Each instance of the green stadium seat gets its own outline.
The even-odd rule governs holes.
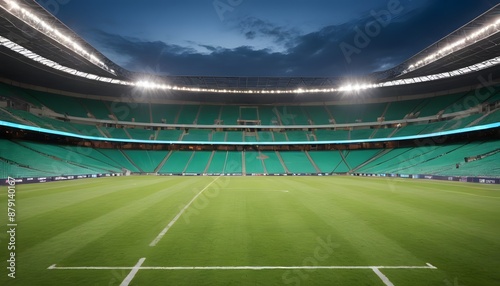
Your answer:
[[[197,124],[196,121],[197,116],[199,111],[200,111],[200,106],[198,105],[183,105],[178,116],[177,122],[175,123],[180,124]]]
[[[181,105],[177,105],[171,104],[173,105],[161,104],[152,104],[151,106],[151,110],[153,118],[153,123],[160,123],[173,124],[177,123],[177,117],[181,109]]]
[[[190,159],[190,160],[185,170],[186,173],[192,173],[199,174],[204,173],[210,158],[212,152],[208,151],[195,151]]]
[[[173,151],[159,172],[160,173],[176,173],[178,174],[183,173],[190,159],[193,154],[193,151]]]
[[[127,128],[127,131],[133,139],[146,140],[154,140],[156,130],[155,132],[155,130],[136,128]]]
[[[308,151],[309,154],[318,168],[319,168],[321,172],[325,173],[329,173],[333,171],[341,162],[343,160],[340,154],[337,150],[333,150],[335,151]]]
[[[160,130],[158,133],[157,140],[166,141],[178,141],[183,133],[183,131],[181,130],[170,129],[168,130]]]
[[[183,137],[183,141],[199,141],[204,142],[209,141],[209,138],[212,133],[212,131],[208,129],[189,129],[189,133],[185,133]]]
[[[245,169],[247,174],[263,174],[265,173],[263,164],[262,159],[259,152],[255,151],[246,151],[244,152],[245,160]]]
[[[284,168],[279,159],[275,151],[262,151],[261,154],[263,160],[266,167],[267,172],[270,174],[282,174],[286,173]]]
[[[211,161],[210,162],[207,172],[209,174],[219,174],[224,172],[225,167],[227,159],[228,153],[224,151],[215,151]]]
[[[239,118],[239,106],[225,105],[220,108],[222,108],[221,115],[220,119],[223,121],[224,125],[237,125],[237,121]]]
[[[309,119],[302,106],[283,106],[276,109],[280,112],[280,117],[282,125],[311,125]]]
[[[140,172],[140,171],[124,154],[121,150],[111,149],[98,149],[98,151],[111,160],[112,164],[120,166],[120,167],[131,171],[132,172]]]
[[[200,112],[197,120],[197,124],[202,125],[212,125],[216,122],[215,121],[219,119],[219,115],[221,110],[221,106],[219,105],[203,105],[201,106],[200,107]]]
[[[330,116],[328,112],[325,107],[326,106],[304,106],[304,108],[309,117],[313,121],[314,125],[322,125],[331,124],[330,121]]]
[[[226,142],[244,142],[243,137],[243,132],[241,131],[227,131],[226,140]]]
[[[153,173],[166,156],[168,153],[168,151],[160,151],[138,150],[126,150],[122,152],[124,152],[135,166],[137,166],[140,171],[147,173]]]
[[[315,169],[311,162],[306,155],[305,152],[297,151],[280,151],[280,155],[289,172],[294,173],[316,173]]]
[[[111,114],[107,106],[100,100],[99,100],[80,98],[81,103],[85,108],[87,110],[97,119],[107,120],[111,120],[110,114]]]

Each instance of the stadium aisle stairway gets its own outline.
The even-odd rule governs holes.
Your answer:
[[[193,151],[173,151],[168,159],[163,166],[159,171],[159,173],[165,173],[182,174],[185,169],[190,159],[193,154]]]
[[[207,170],[207,173],[212,174],[219,174],[224,172],[224,168],[226,164],[228,153],[223,151],[215,151],[209,166]]]
[[[282,174],[286,172],[283,166],[280,162],[275,151],[261,151],[261,156],[263,160],[268,173],[272,174],[274,173],[278,174]]]
[[[208,151],[194,151],[192,156],[187,164],[185,169],[184,172],[187,173],[191,173],[200,174],[204,172],[209,161],[212,152]]]
[[[146,173],[153,173],[156,168],[162,161],[168,153],[168,151],[161,151],[139,150],[125,150],[124,153],[133,161],[134,165],[138,167],[141,170]]]
[[[244,152],[245,160],[245,169],[247,174],[253,174],[251,173],[257,174],[261,174],[265,173],[265,172],[262,160],[262,156],[256,151],[246,151]]]
[[[284,151],[280,153],[280,157],[281,156],[287,168],[290,173],[317,173],[314,167],[306,156],[305,152],[299,151]]]

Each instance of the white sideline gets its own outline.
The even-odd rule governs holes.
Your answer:
[[[380,270],[376,267],[372,267],[373,272],[381,279],[386,286],[394,286],[394,285]]]
[[[375,269],[436,269],[438,268],[429,264],[425,266],[160,266],[130,267],[88,266],[83,266],[77,267],[73,266],[67,267],[59,267],[54,264],[47,268],[53,270],[129,270],[135,268],[139,270],[282,270],[305,269]]]
[[[120,285],[121,286],[128,286],[136,274],[139,270],[146,258],[141,258],[137,263],[132,269],[131,271],[122,282]]]
[[[172,219],[168,224],[158,235],[158,236],[148,245],[152,247],[156,245],[162,238],[167,232],[170,228],[180,217],[184,212],[194,201],[198,196],[212,184],[221,177],[219,176],[216,178],[206,186],[197,194],[196,194],[190,202]]]

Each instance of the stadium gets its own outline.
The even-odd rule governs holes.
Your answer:
[[[461,27],[393,68],[355,78],[312,77],[168,76],[130,71],[113,62],[33,0],[0,0],[0,213],[1,285],[499,285],[500,277],[500,4],[473,19],[464,19]]]

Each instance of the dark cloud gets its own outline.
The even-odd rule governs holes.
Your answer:
[[[207,45],[198,44],[200,45],[197,45],[206,49],[211,52],[216,52],[219,48],[213,46]]]
[[[296,38],[300,36],[300,33],[297,29],[284,27],[276,25],[268,21],[266,21],[253,17],[248,17],[239,21],[238,26],[240,32],[244,34],[247,39],[254,39],[260,37],[266,38],[270,38],[275,43],[283,46],[288,47],[292,46]]]
[[[249,32],[245,32],[245,37],[248,39],[255,39],[256,36],[256,32],[254,31],[247,31]]]
[[[241,22],[239,28],[245,37],[250,40],[265,36],[284,48],[278,52],[268,49],[259,49],[249,46],[241,46],[233,49],[191,42],[189,47],[174,45],[159,41],[147,41],[99,31],[91,32],[92,43],[106,51],[112,51],[111,59],[123,64],[127,69],[174,75],[241,76],[338,76],[360,75],[387,69],[398,64],[467,22],[469,19],[462,17],[470,7],[464,5],[459,9],[455,7],[452,15],[441,15],[442,4],[431,1],[431,7],[420,6],[414,9],[404,9],[396,15],[391,15],[382,24],[370,11],[348,22],[336,25],[330,25],[306,34],[300,34],[297,30],[289,29],[255,18],[247,18]],[[193,46],[204,48],[205,52],[197,51]],[[438,13],[443,18],[435,18]]]

